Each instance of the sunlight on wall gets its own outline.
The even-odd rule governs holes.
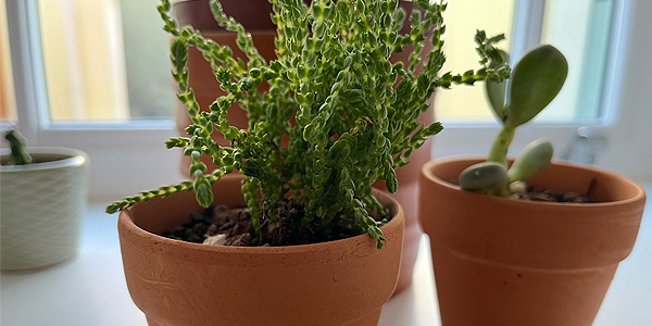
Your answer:
[[[515,0],[472,1],[468,0],[459,0],[455,1],[449,1],[445,19],[447,25],[444,49],[448,59],[442,72],[450,71],[461,73],[471,68],[475,69],[479,67],[477,55],[475,49],[474,36],[477,29],[484,29],[489,37],[504,33],[508,40],[499,43],[501,47],[509,52],[509,47],[514,14]],[[449,90],[438,90],[435,99],[435,110],[437,118],[443,120],[472,122],[493,119],[485,95],[483,86],[479,83],[475,87],[459,86]]]
[[[107,120],[125,120],[129,119],[121,22],[119,4],[116,0],[39,0],[39,7],[42,42],[50,108],[52,121]]]

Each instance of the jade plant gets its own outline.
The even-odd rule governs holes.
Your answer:
[[[9,143],[11,151],[11,163],[15,165],[24,165],[32,163],[32,158],[27,151],[27,150],[22,139],[22,135],[14,130],[10,130],[5,133],[5,138]]]
[[[107,213],[113,213],[140,202],[186,190],[194,190],[198,203],[207,208],[213,201],[212,184],[228,173],[243,174],[242,192],[250,209],[255,236],[259,237],[262,226],[284,220],[279,214],[292,202],[302,211],[288,222],[296,243],[326,241],[335,228],[345,228],[356,234],[368,233],[381,249],[385,241],[380,227],[387,214],[372,193],[372,184],[383,179],[391,193],[397,190],[396,168],[406,165],[411,153],[443,128],[439,122],[425,125],[418,122],[418,116],[428,109],[428,100],[437,88],[449,88],[454,84],[473,85],[476,81],[491,80],[498,82],[509,77],[511,70],[494,44],[502,40],[502,36],[488,38],[483,31],[476,34],[480,67],[460,74],[440,73],[446,58],[442,49],[445,27],[442,14],[446,7],[445,2],[433,3],[427,0],[414,0],[415,9],[409,18],[412,27],[409,35],[398,34],[407,16],[395,0],[313,0],[309,6],[300,0],[269,0],[273,5],[272,19],[278,28],[275,42],[277,59],[267,62],[259,53],[243,26],[225,14],[219,1],[212,1],[210,6],[215,19],[220,26],[237,34],[237,45],[246,55],[246,61],[234,58],[232,49],[204,37],[191,26],[180,27],[169,14],[171,7],[169,0],[163,0],[158,9],[165,24],[163,29],[172,35],[171,49],[172,73],[179,87],[178,98],[187,108],[192,124],[185,129],[189,137],[175,137],[166,142],[167,148],[182,148],[191,159],[190,174],[194,180],[141,193],[108,206]],[[187,59],[190,46],[195,47],[211,65],[215,78],[227,94],[216,99],[206,111],[201,110],[188,83]],[[229,124],[226,113],[237,104],[249,114],[248,129],[240,129]],[[391,54],[410,50],[409,64],[389,62]],[[210,136],[215,132],[223,134],[231,146],[220,146]],[[202,155],[210,156],[214,165],[211,169],[199,160]],[[432,43],[434,50],[420,57],[427,41]],[[264,92],[258,86],[264,83],[269,86]]]
[[[553,154],[553,145],[545,139],[538,139],[528,144],[514,161],[508,169],[507,153],[517,128],[533,119],[554,99],[563,86],[568,72],[568,64],[563,54],[551,45],[542,45],[526,53],[515,66],[510,78],[502,81],[495,81],[489,80],[485,82],[486,90],[491,108],[503,127],[492,144],[487,161],[470,166],[460,174],[459,183],[462,189],[477,192],[486,192],[492,195],[506,197],[510,194],[509,189],[509,184],[516,181],[524,181],[541,172],[551,161]]]

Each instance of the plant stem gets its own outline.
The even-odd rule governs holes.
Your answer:
[[[492,145],[487,161],[501,163],[507,170],[507,153],[510,145],[514,137],[515,133],[515,129],[513,128],[503,127]],[[507,183],[499,188],[489,191],[489,194],[494,196],[507,197],[509,196],[509,183]]]
[[[504,127],[497,136],[492,145],[487,161],[499,163],[503,165],[507,168],[507,155],[508,149],[514,137],[515,133],[515,129],[513,128]]]

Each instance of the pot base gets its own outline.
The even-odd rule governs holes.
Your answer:
[[[341,326],[377,326],[381,315],[382,307],[370,314],[352,322],[340,325]],[[178,326],[176,325],[170,325],[161,323],[146,315],[146,319],[149,326]],[[289,323],[285,325],[293,325]],[[231,325],[234,326],[239,326],[237,325]]]

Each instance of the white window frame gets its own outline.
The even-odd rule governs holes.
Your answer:
[[[173,121],[157,121],[114,123],[53,124],[49,121],[47,98],[39,33],[37,5],[36,0],[6,1],[18,117],[17,127],[28,139],[28,146],[62,146],[82,149],[90,155],[92,168],[91,197],[95,199],[115,199],[138,191],[176,182],[182,179],[179,166],[181,151],[166,151],[163,146],[163,141],[176,135]],[[652,66],[648,62],[648,54],[652,52],[652,39],[648,38],[645,31],[652,30],[652,22],[646,19],[652,11],[652,0],[614,0],[615,8],[611,50],[606,79],[607,83],[603,101],[605,116],[593,126],[608,138],[609,148],[597,159],[598,166],[639,179],[652,179],[652,130],[649,126],[652,121],[652,91],[645,77],[652,75]],[[444,122],[447,129],[435,138],[433,157],[453,155],[485,155],[498,129],[497,124],[465,124]],[[514,58],[539,43],[545,0],[518,0],[512,51]],[[557,149],[558,157],[580,124],[556,124],[534,123],[519,129],[511,153],[516,153],[532,139],[543,137],[550,139]]]

